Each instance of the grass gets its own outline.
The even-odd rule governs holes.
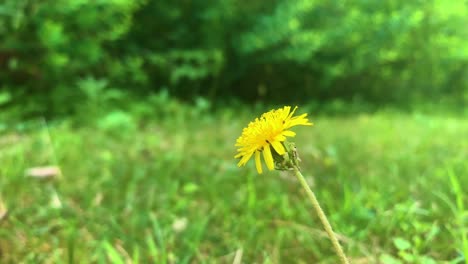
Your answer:
[[[203,111],[181,110],[171,106],[145,121],[118,112],[95,123],[75,127],[68,122],[46,124],[42,120],[23,131],[4,132],[0,137],[0,202],[8,211],[8,216],[0,220],[0,262],[7,263],[241,263],[337,263],[331,244],[294,175],[276,171],[257,175],[253,162],[244,168],[236,167],[234,142],[247,122],[266,109],[252,111],[228,109],[212,114]],[[298,128],[296,141],[301,155],[303,173],[316,194],[352,263],[468,263],[468,218],[466,188],[468,184],[468,121],[462,118],[391,113],[342,117],[310,116],[316,126]],[[56,180],[45,182],[24,176],[26,169],[44,165],[59,165],[63,175]]]

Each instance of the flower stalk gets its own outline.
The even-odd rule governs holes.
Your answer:
[[[314,194],[308,185],[299,168],[300,159],[295,144],[287,141],[287,137],[293,137],[297,134],[289,129],[299,125],[309,126],[313,125],[307,118],[307,114],[303,114],[298,116],[294,116],[297,107],[291,110],[290,105],[285,107],[270,111],[257,118],[245,128],[235,144],[238,148],[238,153],[234,158],[240,158],[238,166],[244,166],[250,158],[255,157],[255,163],[258,173],[262,175],[263,169],[261,158],[262,154],[268,170],[292,170],[305,190],[327,233],[332,243],[334,248],[340,259],[342,264],[349,264],[349,263],[327,218]]]
[[[304,177],[297,167],[295,165],[293,168],[294,172],[300,183],[304,189],[316,212],[326,232],[332,243],[336,253],[339,257],[342,264],[349,264],[349,262],[331,226],[317,199],[315,195],[307,183]]]

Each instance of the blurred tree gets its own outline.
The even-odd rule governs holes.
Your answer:
[[[437,95],[446,92],[466,89],[468,83],[459,80],[455,89],[451,84],[453,75],[458,76],[466,72],[467,52],[468,46],[464,40],[468,39],[467,30],[465,26],[468,22],[468,12],[466,4],[462,1],[454,1],[449,3],[442,1],[347,1],[342,3],[319,1],[287,1],[280,3],[272,13],[259,16],[251,31],[239,35],[238,52],[243,55],[253,57],[250,61],[258,61],[265,66],[266,79],[271,92],[293,86],[299,98],[306,96],[324,99],[340,97],[351,98],[356,96],[378,101],[403,100],[420,96]],[[286,83],[277,81],[273,76],[282,76]],[[281,67],[290,64],[287,71]]]
[[[143,1],[108,0],[92,1],[60,1],[50,0],[38,1],[16,0],[5,0],[0,5],[0,36],[2,40],[0,44],[0,77],[3,88],[10,89],[17,101],[26,102],[24,111],[29,112],[44,111],[42,112],[65,113],[72,111],[76,105],[70,102],[79,103],[80,92],[76,87],[80,79],[89,75],[106,75],[108,70],[119,60],[108,51],[107,44],[117,41],[121,35],[127,31],[131,24],[133,12]]]
[[[271,1],[267,4],[263,1],[216,0],[167,1],[143,0],[51,1],[4,0],[0,5],[0,87],[11,96],[9,104],[22,103],[24,112],[68,113],[79,110],[80,100],[88,100],[87,92],[79,88],[83,80],[100,80],[95,83],[105,82],[106,86],[97,90],[117,88],[145,95],[152,91],[168,88],[173,95],[189,99],[199,95],[215,98],[228,98],[233,96],[246,100],[326,100],[333,99],[374,101],[378,103],[395,102],[405,103],[421,100],[437,100],[442,97],[451,98],[451,102],[467,104],[468,98],[468,7],[464,0],[447,1],[437,0],[406,1],[400,0],[378,1],[353,0],[344,2],[305,0]]]

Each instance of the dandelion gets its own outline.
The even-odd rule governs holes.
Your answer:
[[[260,175],[263,172],[261,160],[261,155],[263,152],[263,157],[265,161],[266,165],[269,170],[275,169],[274,156],[283,156],[286,152],[284,143],[287,137],[294,137],[296,133],[288,129],[294,126],[301,125],[313,125],[306,119],[307,114],[303,114],[299,116],[293,117],[296,110],[297,106],[291,111],[290,105],[276,110],[272,110],[264,114],[259,118],[257,118],[252,122],[243,130],[242,135],[238,138],[235,146],[239,147],[238,151],[239,153],[234,158],[241,158],[237,166],[244,166],[251,157],[255,154],[255,162],[257,170]]]
[[[234,158],[240,158],[238,166],[244,166],[255,153],[255,160],[256,168],[259,174],[263,172],[261,158],[262,153],[268,169],[292,170],[300,182],[320,219],[342,264],[349,264],[349,263],[330,224],[315,195],[307,183],[299,168],[299,157],[294,143],[287,141],[287,137],[294,137],[296,134],[289,129],[294,126],[301,125],[313,125],[308,121],[306,113],[295,117],[293,116],[297,108],[296,106],[292,111],[290,105],[285,107],[270,111],[257,118],[245,128],[235,144],[238,148],[238,153]]]

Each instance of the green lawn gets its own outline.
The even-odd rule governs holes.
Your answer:
[[[73,126],[66,122],[49,125],[39,122],[23,132],[4,132],[0,137],[0,205],[8,209],[8,216],[0,220],[0,263],[233,263],[234,259],[240,263],[337,263],[337,259],[317,217],[295,177],[284,172],[274,171],[258,175],[252,160],[243,169],[236,166],[234,142],[249,121],[268,109],[236,112],[228,109],[212,114],[187,111],[181,114],[174,112],[136,123],[129,117],[110,119],[99,125]],[[295,128],[297,145],[302,159],[302,169],[340,238],[343,246],[352,263],[468,263],[463,257],[468,254],[468,199],[466,194],[468,183],[468,120],[455,117],[381,113],[341,117],[309,116],[316,126]],[[25,176],[26,169],[44,165],[58,165],[63,173],[60,178],[46,182]]]

